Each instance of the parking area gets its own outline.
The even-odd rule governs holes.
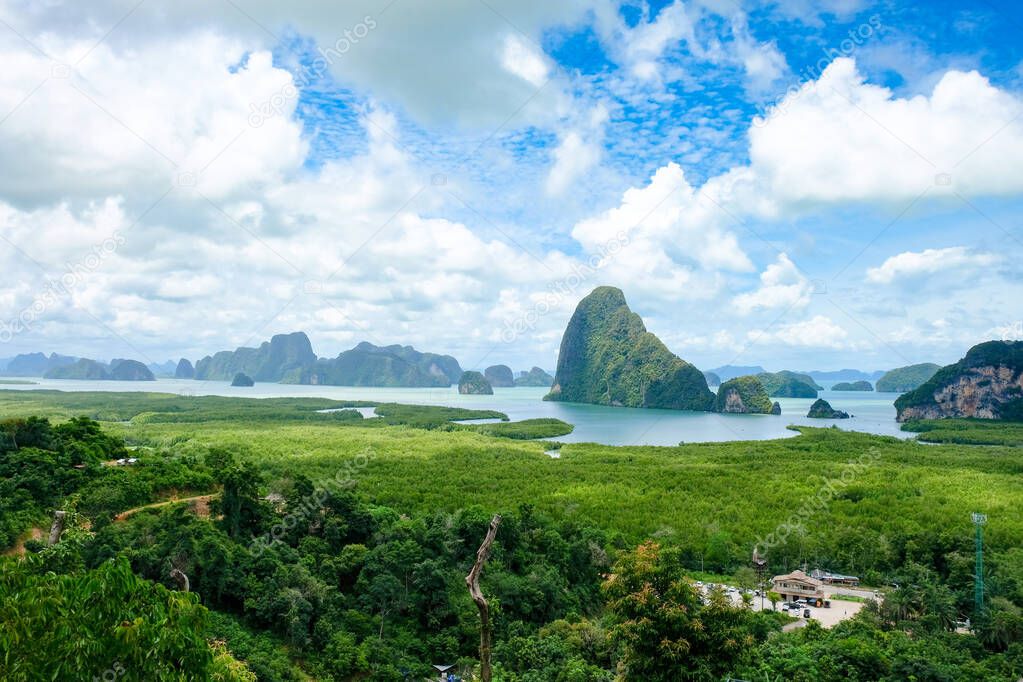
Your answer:
[[[830,628],[842,621],[851,618],[863,608],[864,602],[842,601],[839,594],[830,598],[830,607],[813,607],[800,604],[798,608],[784,609],[782,601],[777,603],[777,609],[799,619],[804,626],[807,619],[804,614],[809,611],[809,619],[817,621],[823,628]],[[743,605],[742,590],[730,585],[697,582],[697,585],[705,595],[714,587],[721,588],[734,605],[739,606]],[[757,596],[754,592],[748,592],[752,597],[752,609],[758,611],[762,609],[768,611],[772,610],[772,604],[764,597]],[[792,623],[787,629],[800,626]],[[871,595],[870,591],[864,594]]]

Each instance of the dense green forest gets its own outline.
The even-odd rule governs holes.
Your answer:
[[[802,429],[799,437],[774,441],[639,447],[562,444],[556,460],[544,455],[551,442],[524,440],[571,426],[510,422],[500,413],[394,405],[377,406],[377,418],[365,419],[348,404],[316,399],[253,400],[131,394],[0,391],[0,545],[9,549],[0,572],[0,680],[85,679],[116,673],[117,679],[423,680],[433,663],[455,664],[465,680],[478,668],[479,617],[463,582],[494,512],[503,517],[481,585],[494,607],[495,681],[725,680],[1016,680],[1023,672],[1023,524],[1020,440],[992,446],[928,445],[830,429]],[[700,569],[741,582],[754,542],[765,548],[772,573],[807,563],[859,575],[886,595],[837,627],[780,632],[787,616],[735,607],[715,591],[704,601],[690,578]],[[985,609],[974,613],[972,510],[988,513]],[[44,540],[54,508],[68,512],[62,540],[50,548]],[[945,431],[982,434],[989,427],[958,421]],[[954,632],[962,617],[972,618],[977,635]],[[502,420],[491,424],[453,424],[474,417]]]

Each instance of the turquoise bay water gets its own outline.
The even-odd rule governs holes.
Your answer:
[[[836,424],[839,428],[902,437],[912,436],[898,429],[893,402],[898,395],[893,393],[823,391],[819,394],[836,408],[855,415],[848,420],[826,420],[805,418],[813,399],[781,398],[782,415],[726,415],[710,413],[611,407],[541,401],[548,389],[523,387],[494,389],[493,396],[459,395],[456,388],[380,388],[290,385],[259,383],[251,388],[231,387],[228,382],[163,379],[153,382],[88,381],[33,379],[37,385],[1,387],[16,390],[115,391],[165,392],[186,395],[214,395],[262,398],[269,397],[318,397],[334,399],[436,405],[499,410],[515,420],[552,416],[575,425],[574,433],[557,439],[563,442],[595,442],[616,445],[675,445],[681,442],[696,442],[773,439],[798,435],[785,427],[791,424],[822,426]]]

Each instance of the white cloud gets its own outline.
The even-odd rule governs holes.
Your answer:
[[[785,58],[774,43],[758,41],[750,32],[746,14],[736,6],[715,7],[711,4],[686,3],[676,0],[672,4],[661,9],[653,20],[644,20],[630,28],[615,9],[597,13],[597,25],[605,45],[612,57],[638,79],[656,85],[662,82],[688,78],[687,69],[678,67],[668,56],[684,60],[691,58],[703,63],[742,69],[749,90],[760,92],[778,80],[788,69]],[[727,19],[725,36],[719,34],[722,18]]]
[[[738,295],[733,300],[733,304],[740,313],[745,315],[755,311],[781,308],[798,310],[805,307],[810,301],[813,290],[813,284],[806,279],[785,253],[781,253],[775,263],[768,266],[760,276],[761,285],[757,290]]]
[[[517,34],[510,33],[504,38],[501,59],[502,66],[511,73],[515,74],[535,87],[542,87],[549,78],[549,69],[545,59],[533,44],[529,43]]]
[[[1023,102],[1013,94],[997,88],[977,72],[948,71],[940,80],[929,97],[896,98],[889,89],[865,82],[852,59],[840,58],[830,64],[817,81],[804,84],[799,90],[786,96],[764,125],[750,127],[750,160],[762,189],[781,205],[864,200],[910,199],[928,190],[941,193],[951,188],[966,194],[1003,194],[1023,191],[1023,118]],[[935,185],[938,174],[949,174],[951,186]]]
[[[423,121],[495,128],[536,93],[536,60],[518,61],[519,70],[508,70],[504,48],[511,32],[522,45],[539,44],[544,28],[582,21],[594,3],[590,0],[569,0],[553,3],[542,0],[492,0],[487,3],[467,3],[456,0],[437,0],[428,3],[322,2],[282,3],[272,0],[242,0],[210,3],[205,0],[181,0],[171,3],[139,3],[135,0],[108,0],[101,2],[6,0],[0,5],[0,17],[32,39],[51,33],[81,38],[76,49],[53,52],[62,60],[73,63],[112,26],[125,19],[104,41],[116,49],[134,49],[139,42],[157,42],[211,27],[236,36],[258,49],[275,47],[292,31],[312,38],[327,61],[327,67],[339,81],[384,100],[396,103]],[[556,85],[546,88],[518,115],[535,120],[548,120],[563,95]]]
[[[623,195],[620,205],[592,218],[580,222],[572,229],[572,236],[590,253],[597,253],[624,235],[629,244],[611,259],[604,273],[607,277],[632,289],[653,292],[670,300],[707,297],[719,291],[721,283],[715,274],[719,272],[747,272],[754,267],[741,248],[735,235],[724,226],[730,219],[717,204],[700,196],[686,180],[682,168],[673,163],[659,169],[645,187],[628,189]]]
[[[1017,321],[1004,325],[994,327],[987,332],[990,337],[994,339],[1007,340],[1023,340],[1023,320],[1017,320]]]
[[[306,153],[299,124],[291,119],[296,99],[284,99],[278,112],[256,128],[249,124],[250,107],[269,100],[292,85],[290,73],[272,66],[269,52],[252,52],[243,68],[228,70],[246,54],[240,43],[207,33],[197,33],[179,39],[144,44],[127,56],[117,54],[104,45],[97,46],[82,63],[62,78],[51,77],[52,61],[14,44],[0,42],[0,59],[20,64],[21,68],[0,70],[0,110],[12,112],[0,133],[0,157],[19,160],[0,167],[1,195],[18,202],[47,202],[69,197],[117,193],[154,199],[189,173],[202,192],[219,198],[252,181],[275,182],[299,167]],[[51,38],[45,43],[47,50],[77,52],[80,46]]]
[[[751,343],[778,342],[791,346],[808,348],[840,349],[848,346],[848,334],[845,329],[833,322],[829,317],[822,315],[817,315],[810,319],[781,326],[776,330],[759,331],[755,330],[748,333],[747,337]]]
[[[608,113],[605,107],[598,105],[591,113],[581,130],[569,130],[563,137],[553,153],[553,163],[547,179],[546,190],[549,195],[558,196],[571,188],[576,181],[600,162],[603,152],[602,146],[604,135],[604,127],[608,119]]]
[[[971,271],[981,268],[987,268],[1001,261],[997,254],[974,252],[960,246],[938,249],[926,249],[920,252],[904,252],[888,258],[880,266],[868,269],[867,274],[868,281],[880,284],[889,284],[897,280],[944,273],[956,279],[962,279]]]

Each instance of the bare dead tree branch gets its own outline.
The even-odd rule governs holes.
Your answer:
[[[59,541],[64,529],[66,518],[66,512],[61,510],[54,511],[54,516],[48,540],[48,546],[53,546]]]
[[[473,600],[476,604],[479,611],[481,620],[480,643],[481,678],[482,682],[491,682],[492,678],[491,662],[492,640],[492,627],[490,619],[489,605],[480,588],[479,581],[484,565],[488,559],[496,534],[501,519],[501,515],[494,515],[490,523],[488,531],[478,550],[476,560],[470,572],[465,580]]]
[[[170,572],[170,577],[178,583],[179,587],[179,591],[186,592],[190,592],[190,582],[188,576],[182,571],[177,568],[173,568]]]

